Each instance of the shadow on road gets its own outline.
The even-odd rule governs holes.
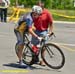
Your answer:
[[[11,67],[16,68],[23,69],[36,70],[40,70],[51,71],[62,72],[59,70],[55,70],[41,66],[37,67],[38,66],[30,66],[22,65],[22,66],[18,64],[14,63],[10,63],[6,64],[3,64],[3,66]]]
[[[29,66],[24,65],[20,65],[15,63],[10,63],[8,64],[3,64],[3,66],[11,67],[16,68],[20,68],[25,69]]]

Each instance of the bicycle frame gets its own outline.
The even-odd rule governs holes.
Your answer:
[[[28,36],[27,32],[25,35],[24,33],[24,44],[27,46],[31,46],[31,42],[27,36]],[[39,45],[41,46],[37,48],[39,48],[38,52],[38,56],[40,53],[42,48],[45,44],[45,37],[42,37],[44,38],[40,41]],[[51,33],[49,37],[49,38],[52,37],[53,34],[55,38],[55,36],[54,33]],[[26,43],[26,41],[27,41],[27,42]]]
[[[37,56],[39,56],[39,54],[41,54],[41,57],[43,61],[45,62],[46,65],[51,68],[53,69],[59,69],[63,67],[65,62],[65,57],[61,49],[56,45],[52,43],[45,43],[44,41],[45,41],[45,37],[40,41],[40,45]],[[35,57],[36,55],[33,51],[31,46],[31,43],[28,37],[27,34],[25,34],[25,40],[24,41],[25,41],[25,44],[27,46],[28,49],[27,50],[29,49],[29,51],[26,51],[26,53],[24,53],[25,54],[23,60],[25,64],[29,65],[29,66],[35,64],[35,59],[38,59]],[[47,62],[47,58],[45,57],[47,55],[43,56],[43,52],[46,51],[48,53],[48,57],[49,58]],[[54,33],[52,33],[50,34],[48,39],[50,40],[49,38],[53,37],[53,34],[55,38],[55,36]],[[53,47],[55,49],[49,48],[49,46]],[[60,56],[58,58],[54,56],[57,56],[57,55]],[[57,60],[57,62],[55,60],[53,61],[53,58]],[[27,58],[29,58],[29,59],[26,59],[26,56],[27,56]],[[30,52],[29,54],[28,52]],[[60,57],[60,59],[58,59]],[[58,54],[55,53],[58,53]],[[44,50],[44,49],[46,49]],[[26,54],[28,54],[26,55]],[[59,61],[59,60],[61,60]],[[53,61],[53,63],[52,62]],[[26,41],[27,41],[27,42]],[[53,51],[54,50],[54,51]],[[55,50],[56,50],[56,51]],[[55,52],[54,52],[55,51]],[[30,55],[31,54],[31,55]],[[52,61],[51,61],[52,60]],[[51,61],[51,62],[50,61]]]

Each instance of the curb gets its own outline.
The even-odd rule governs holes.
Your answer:
[[[54,23],[60,23],[71,24],[75,24],[75,22],[71,22],[65,21],[54,21]]]
[[[71,24],[75,24],[75,22],[71,22],[65,21],[53,21],[53,23],[62,23]],[[9,19],[9,17],[6,18]]]

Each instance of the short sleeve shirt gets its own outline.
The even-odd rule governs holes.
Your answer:
[[[25,21],[27,26],[30,27],[32,27],[33,20],[31,14],[32,13],[28,13],[28,14],[23,15],[20,19],[18,23],[21,21]]]
[[[44,9],[42,13],[37,19],[33,19],[34,23],[34,25],[36,28],[36,30],[43,31],[48,29],[48,25],[51,24],[52,24],[53,21],[52,16],[47,9]]]

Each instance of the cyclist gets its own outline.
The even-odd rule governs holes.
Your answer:
[[[37,19],[40,15],[42,12],[42,8],[40,6],[34,5],[32,8],[32,12],[29,13],[24,15],[19,19],[17,27],[15,27],[14,31],[16,35],[17,39],[17,44],[16,42],[17,46],[17,50],[19,51],[16,51],[16,53],[19,59],[19,64],[20,64],[24,63],[22,61],[22,53],[24,45],[24,35],[26,32],[30,32],[35,38],[40,39],[42,39],[37,35],[35,34],[32,28],[33,20],[33,19]],[[23,24],[23,22],[24,22],[24,23]],[[21,25],[21,23],[22,23],[22,24]]]
[[[34,23],[34,27],[36,28],[35,33],[38,34],[36,35],[40,37],[41,36],[47,36],[48,33],[50,35],[53,31],[53,19],[51,14],[48,10],[44,8],[44,3],[40,2],[36,5],[43,7],[42,8],[42,10],[43,10],[41,15],[36,19],[35,18],[33,19]],[[39,43],[39,41],[36,37],[32,36],[32,38],[31,43],[37,47],[37,46]],[[38,62],[39,60],[37,53],[36,55],[36,61],[34,62]],[[44,63],[41,59],[40,64],[43,65],[44,65]],[[43,55],[44,57],[44,53],[43,51]],[[48,30],[49,28],[49,32]],[[35,60],[34,58],[33,60]]]

